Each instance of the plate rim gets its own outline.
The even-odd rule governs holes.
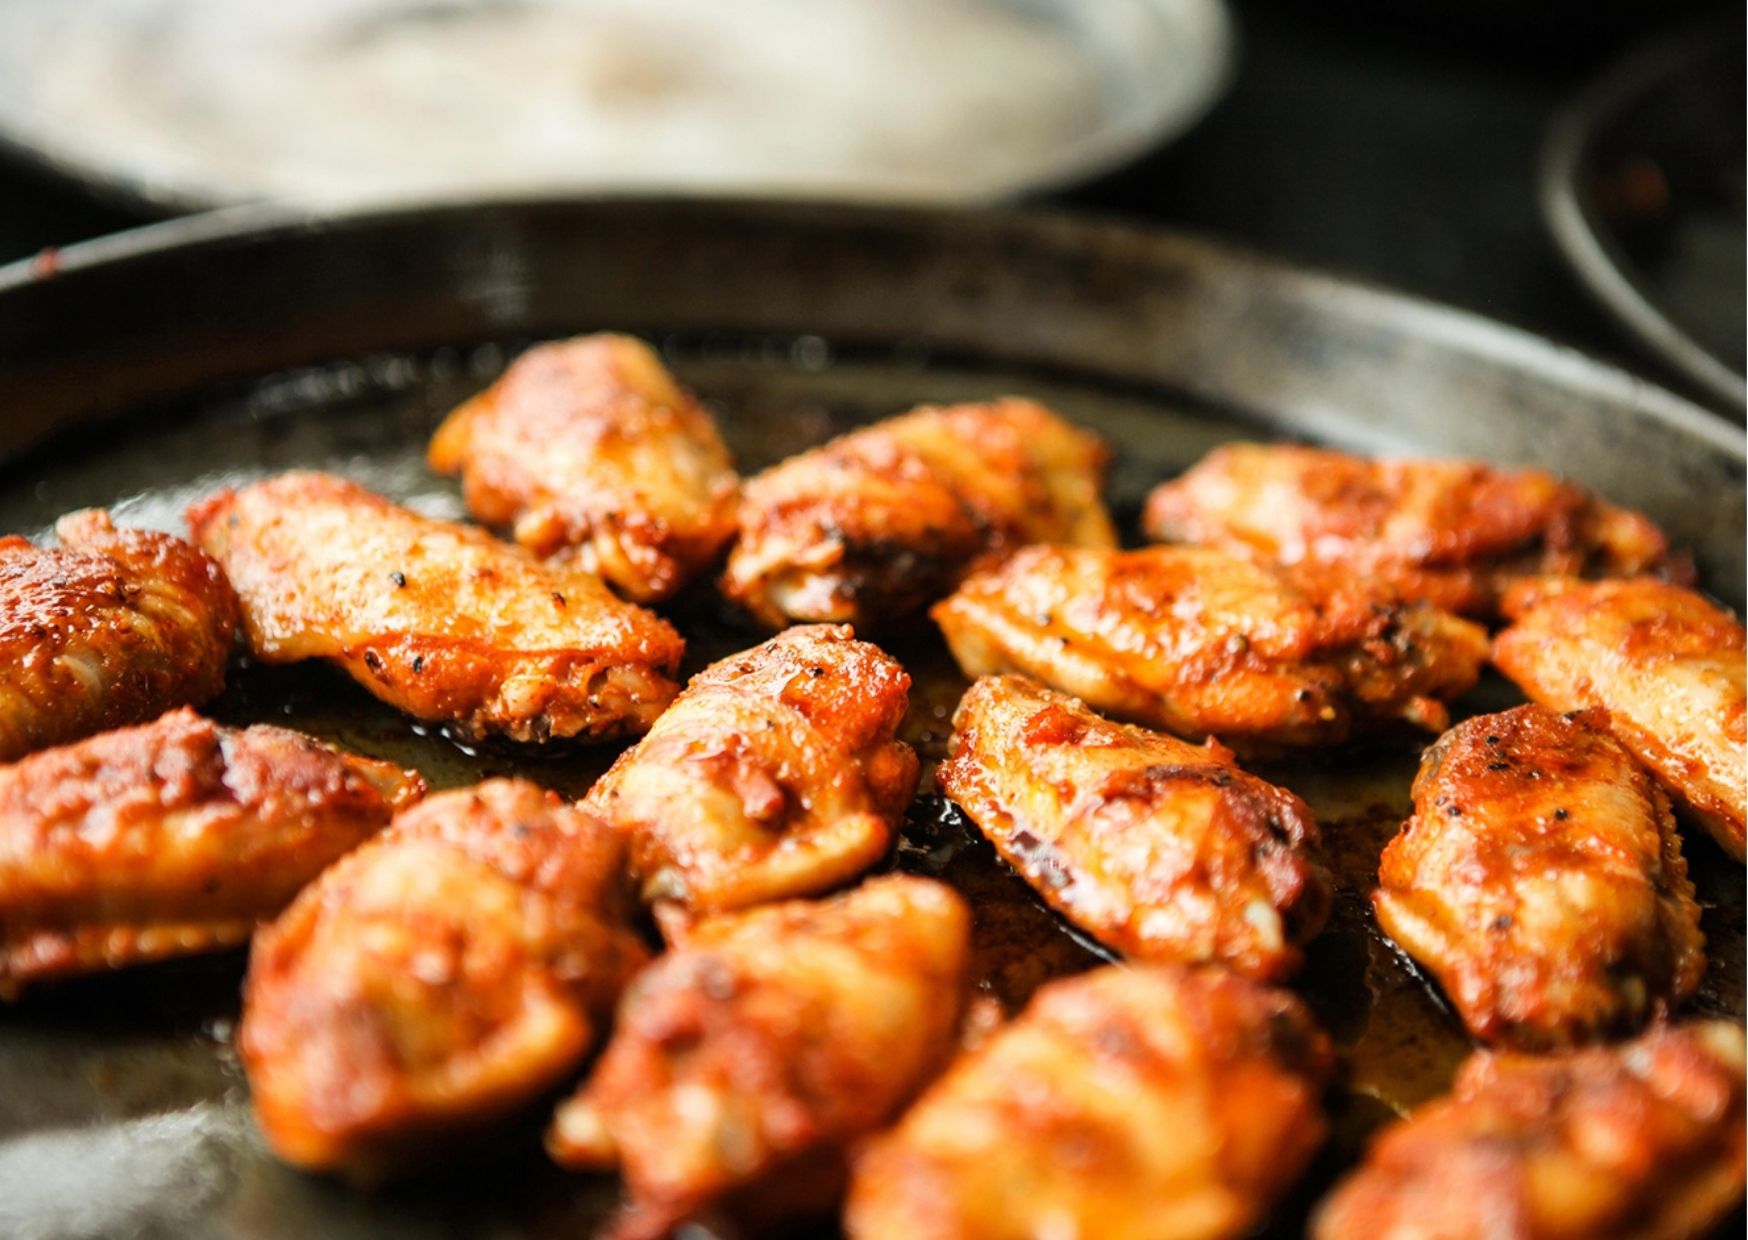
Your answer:
[[[1176,11],[1191,11],[1207,43],[1193,63],[1198,67],[1193,87],[1175,108],[1164,94],[1154,94],[1148,104],[1037,161],[1031,171],[992,188],[948,197],[870,191],[855,200],[870,204],[932,204],[978,207],[1048,195],[1110,175],[1177,141],[1203,121],[1230,90],[1242,51],[1242,36],[1227,0],[1130,0],[1159,20]],[[81,189],[98,201],[160,218],[265,205],[284,205],[304,211],[310,207],[264,199],[203,193],[183,179],[140,176],[39,143],[11,124],[0,110],[0,159]],[[500,195],[504,197],[669,196],[685,192],[653,181],[647,187],[591,187],[585,183]],[[433,204],[447,199],[426,195],[323,209],[335,215]],[[702,187],[691,196],[758,201],[774,195],[776,189]],[[842,191],[793,192],[796,198],[825,202],[845,200]],[[997,0],[1024,15],[1038,8],[1038,4]]]

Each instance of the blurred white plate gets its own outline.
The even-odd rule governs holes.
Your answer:
[[[1232,58],[1232,29],[1220,0],[281,0],[0,0],[0,144],[110,193],[177,210],[268,199],[315,207],[523,192],[646,190],[779,193],[969,202],[1074,182],[1115,168],[1187,129],[1224,88]]]

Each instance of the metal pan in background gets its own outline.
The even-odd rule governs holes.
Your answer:
[[[1585,288],[1645,351],[1740,419],[1748,402],[1744,349],[1748,327],[1745,267],[1744,32],[1739,18],[1690,28],[1642,48],[1614,66],[1557,114],[1542,154],[1540,192],[1543,214],[1561,251]]]
[[[310,222],[254,209],[160,225],[0,272],[0,531],[40,532],[59,512],[96,502],[137,523],[176,526],[184,503],[219,486],[297,465],[335,469],[436,514],[461,515],[455,487],[424,470],[421,449],[437,419],[530,340],[608,327],[657,339],[683,379],[716,404],[741,464],[753,469],[846,427],[921,402],[1024,392],[1101,431],[1118,450],[1109,494],[1129,531],[1146,488],[1232,436],[1289,435],[1364,449],[1453,453],[1552,466],[1650,513],[1697,553],[1710,590],[1743,604],[1744,456],[1740,434],[1688,403],[1582,356],[1477,318],[1166,233],[1054,216],[669,200],[498,203]],[[542,1157],[535,1128],[514,1129],[425,1180],[368,1195],[293,1173],[267,1157],[254,1131],[232,1047],[242,955],[235,953],[40,989],[0,1015],[0,1235],[428,1240],[588,1235],[614,1201],[613,1181],[560,1173]],[[1318,755],[1263,771],[1308,799],[1322,823],[1338,885],[1334,918],[1295,983],[1342,1049],[1347,1073],[1329,1100],[1335,1137],[1268,1235],[1297,1236],[1307,1210],[1387,1115],[1441,1090],[1467,1044],[1424,983],[1378,935],[1365,910],[1379,848],[1400,823],[1419,748],[1387,746],[1361,754]],[[437,787],[508,772],[579,793],[613,755],[611,749],[467,752],[414,727],[328,668],[241,668],[211,712],[229,723],[273,719],[423,770]],[[976,909],[975,970],[989,991],[1013,1006],[1044,979],[1097,961],[937,799],[914,806],[894,863],[953,881]],[[1710,967],[1696,1010],[1742,1013],[1742,870],[1694,832],[1686,851],[1705,900]],[[961,682],[927,625],[891,643],[916,680],[906,738],[938,757]],[[702,588],[670,609],[691,644],[688,667],[758,640]],[[1512,692],[1494,683],[1461,706],[1496,710]]]

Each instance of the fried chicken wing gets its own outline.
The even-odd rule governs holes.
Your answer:
[[[1705,969],[1698,908],[1667,799],[1644,768],[1606,730],[1603,711],[1563,716],[1538,705],[1465,720],[1426,752],[1414,786],[1415,812],[1383,852],[1374,902],[1379,922],[1395,941],[1437,978],[1473,1035],[1536,1050],[1632,1030],[1657,1008],[1675,1005],[1695,990]]]
[[[1117,539],[1098,494],[1109,452],[1100,441],[1031,401],[1010,398],[987,404],[928,407],[858,430],[784,462],[747,482],[740,511],[740,533],[723,581],[724,591],[772,628],[794,621],[836,621],[863,627],[904,617],[949,591],[978,556],[1039,540],[1109,548]]]
[[[1318,1098],[1332,1063],[1332,1050],[1298,999],[1219,970],[1193,971],[1164,966],[1107,967],[1043,987],[1019,1017],[949,1069],[889,1133],[874,1139],[855,1165],[845,1225],[851,1240],[1000,1240],[1072,1235],[1117,1240],[1222,1240],[1247,1234],[1304,1167],[1325,1134]]]
[[[614,830],[525,780],[496,780],[436,796],[398,816],[386,831],[329,869],[254,939],[238,1039],[260,1127],[274,1153],[297,1166],[369,1179],[394,1169],[409,1155],[514,1112],[560,1082],[590,1048],[626,980],[648,957],[632,929],[622,841]]]
[[[1742,1028],[1722,1020],[1671,1028],[1659,1026],[1632,1043],[1545,1057],[1480,1051],[1461,1069],[1451,1096],[1429,1103],[1376,1138],[1362,1166],[1319,1208],[1312,1230],[1316,1240],[1698,1240],[1742,1198],[1744,1177],[1744,1042]]]
[[[498,732],[520,742],[573,737],[596,739],[644,731],[673,696],[683,642],[667,622],[612,595],[598,576],[579,567],[544,563],[475,529],[423,517],[345,480],[320,473],[295,472],[209,498],[191,508],[187,518],[198,542],[222,564],[242,599],[246,631],[255,656],[269,663],[321,658],[337,664],[378,698],[422,720],[446,723],[469,736]]]
[[[1214,550],[1159,546],[1132,551],[1033,546],[973,574],[932,612],[962,670],[970,677],[1019,671],[1081,698],[1096,709],[1192,738],[1214,736],[1241,753],[1341,742],[1385,724],[1404,721],[1435,731],[1449,722],[1443,701],[1474,686],[1486,654],[1486,634],[1477,626],[1426,606],[1382,603],[1360,591],[1307,591],[1277,569]]]
[[[423,796],[425,783],[416,773],[334,750],[300,734],[272,726],[223,728],[183,708],[152,722],[37,753],[0,770],[0,997],[14,997],[24,983],[238,945],[329,864],[387,824],[394,812]]]
[[[624,753],[589,792],[585,805],[626,832],[645,899],[677,910],[718,911],[827,890],[850,880],[883,856],[917,785],[918,759],[894,734],[906,710],[910,679],[898,663],[842,626],[800,626],[700,671],[643,740]]]
[[[239,617],[237,598],[216,564],[198,549],[165,533],[116,527],[104,510],[89,510],[64,516],[55,528],[62,546],[42,549],[17,536],[0,537],[0,761],[10,761],[40,747],[68,742],[104,729],[147,721],[178,705],[201,705],[221,691]]]
[[[1742,860],[1748,811],[1748,735],[1745,726],[1745,632],[1741,622],[1694,591],[1651,578],[1589,584],[1556,580],[1524,582],[1507,596],[1504,611],[1516,621],[1494,639],[1493,662],[1533,699],[1561,711],[1600,705],[1608,711],[1610,728],[1734,858]]]
[[[1670,559],[1666,538],[1644,515],[1603,502],[1581,487],[1537,469],[1503,469],[1470,460],[1366,459],[1335,451],[1283,444],[1235,443],[1217,448],[1184,475],[1153,490],[1144,509],[1143,526],[1149,537],[1259,555],[1277,563],[1336,572],[1380,584],[1402,601],[1421,601],[1481,619],[1495,614],[1501,593],[1515,578],[1539,574],[1621,576],[1661,569],[1690,576],[1691,566]]]
[[[542,557],[565,551],[635,601],[666,599],[715,556],[734,534],[738,477],[709,412],[678,386],[649,346],[628,336],[601,334],[537,346],[518,358],[495,384],[451,413],[430,443],[429,463],[436,472],[461,475],[468,509],[485,524],[511,527],[516,541]]]
[[[1075,700],[1013,675],[980,679],[965,695],[954,718],[953,755],[937,769],[937,783],[1051,906],[1106,945],[1138,959],[1187,963],[1220,962],[1252,978],[1282,978],[1298,967],[1301,945],[1320,929],[1330,907],[1329,877],[1305,852],[1317,842],[1317,824],[1300,798],[1241,770],[1217,741],[1203,747],[1101,718]]]
[[[663,1236],[709,1203],[722,1203],[733,1215],[768,1225],[777,1218],[831,1208],[843,1186],[845,1146],[886,1123],[951,1055],[966,991],[970,913],[952,889],[927,879],[890,875],[825,901],[792,901],[708,920],[632,982],[621,1003],[615,1032],[586,1086],[559,1111],[547,1144],[560,1164],[583,1169],[622,1168],[633,1202],[613,1232],[621,1240]]]

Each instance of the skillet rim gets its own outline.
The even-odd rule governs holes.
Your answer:
[[[611,195],[511,196],[374,208],[322,216],[274,204],[243,205],[142,225],[0,265],[0,321],[45,284],[99,274],[180,253],[199,254],[243,243],[269,244],[279,239],[399,230],[418,224],[457,223],[472,215],[553,211],[682,212],[765,217],[763,222],[846,227],[885,224],[923,233],[983,229],[1007,238],[1062,248],[1097,243],[1205,269],[1224,269],[1256,283],[1274,284],[1294,300],[1325,303],[1363,324],[1381,326],[1398,336],[1425,341],[1623,408],[1699,440],[1738,464],[1748,464],[1748,443],[1738,426],[1654,382],[1547,336],[1459,307],[1331,270],[1276,257],[1200,233],[1151,225],[1109,213],[1032,208],[963,208],[788,200],[778,198]]]

